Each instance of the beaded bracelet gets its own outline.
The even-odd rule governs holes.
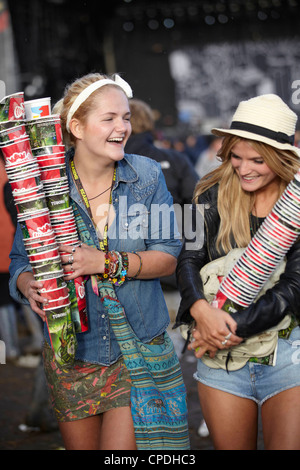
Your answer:
[[[129,266],[129,262],[128,253],[124,252],[120,252],[122,259],[122,263],[123,269],[122,267],[123,275],[125,275],[126,277],[128,270]]]
[[[114,271],[113,276],[114,278],[118,278],[121,274],[123,267],[122,262],[122,258],[120,253],[118,252],[113,252],[116,257],[117,255],[118,263],[118,267],[116,271]]]
[[[117,251],[117,253],[119,257],[119,267],[112,281],[114,285],[118,286],[122,285],[125,281],[127,273],[129,263],[128,258],[128,254],[124,252],[118,253]]]
[[[142,259],[138,252],[132,252],[135,254],[139,257],[140,263],[139,268],[137,272],[134,276],[131,277],[131,279],[133,279],[137,278],[140,273],[141,273],[142,267]]]
[[[115,277],[115,276],[119,268],[120,260],[118,252],[110,251],[105,253],[104,275],[105,278],[110,277],[108,278]]]

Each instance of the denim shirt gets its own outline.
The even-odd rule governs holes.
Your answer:
[[[108,242],[109,250],[123,251],[127,252],[157,250],[178,257],[181,248],[181,244],[173,211],[172,198],[168,190],[159,164],[146,157],[125,154],[124,158],[117,163],[116,179],[112,193],[112,201],[116,216],[108,231]],[[169,316],[159,279],[127,279],[122,285],[116,288],[116,294],[124,308],[126,316],[136,335],[144,342],[148,342],[165,331],[169,323]],[[85,285],[89,327],[87,332],[77,334],[78,345],[75,358],[85,361],[105,365],[109,365],[115,362],[121,355],[117,341],[113,333],[110,323],[99,296],[93,292],[89,278]],[[17,278],[22,272],[31,271],[31,269],[22,239],[22,233],[18,223],[15,239],[10,256],[11,260],[10,269],[10,294],[17,302],[28,303],[16,286]],[[70,193],[70,197],[76,204],[91,235],[96,246],[99,246],[96,231],[70,174],[68,161],[73,152],[72,148],[66,155]],[[49,340],[48,333],[45,326],[45,337]]]

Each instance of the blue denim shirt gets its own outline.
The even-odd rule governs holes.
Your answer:
[[[145,156],[126,155],[117,165],[116,181],[112,193],[112,202],[114,206],[116,216],[108,231],[109,250],[124,251],[131,252],[135,251],[158,250],[178,257],[181,245],[175,219],[172,212],[173,204],[172,198],[167,189],[160,165]],[[124,308],[127,317],[135,333],[142,341],[147,342],[164,332],[169,323],[169,316],[159,279],[140,280],[136,279],[127,279],[124,284],[116,288],[116,294]],[[122,355],[100,298],[93,292],[90,279],[86,284],[86,294],[89,328],[87,332],[77,334],[78,345],[76,354],[76,358],[89,362],[108,365],[113,363]],[[27,301],[16,286],[17,279],[20,274],[31,269],[22,239],[22,232],[18,225],[14,242],[10,256],[11,260],[10,269],[10,294],[16,300],[23,303]],[[67,153],[67,167],[70,189],[70,196],[76,204],[91,234],[96,246],[98,246],[96,231],[70,174],[68,162],[72,149]],[[44,335],[48,338],[47,330]]]

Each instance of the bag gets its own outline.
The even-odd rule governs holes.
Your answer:
[[[267,356],[271,357],[269,364],[272,364],[276,356],[275,352],[277,347],[278,339],[278,331],[288,328],[291,322],[291,315],[286,315],[280,323],[272,328],[255,336],[250,337],[238,345],[230,348],[230,360],[228,363],[228,349],[220,350],[215,354],[214,358],[210,358],[207,354],[202,357],[202,362],[211,368],[221,368],[225,370],[236,370],[241,368],[252,358],[263,358]],[[208,302],[212,302],[218,290],[223,277],[227,276],[237,261],[244,252],[245,248],[234,248],[225,256],[212,261],[204,266],[200,271],[200,275],[203,285],[203,292],[205,297]],[[284,272],[286,261],[283,260],[262,288],[255,301],[260,297],[279,280],[280,275]],[[182,328],[182,335],[187,336],[186,329]]]
[[[181,371],[181,367],[172,342],[167,333],[164,333],[162,344],[144,343],[137,337],[127,321],[124,309],[117,298],[113,284],[107,280],[98,280],[99,294],[105,308],[123,356],[124,362],[130,374],[131,380],[131,411],[135,433],[136,443],[138,450],[156,449],[163,450],[186,450],[190,449],[187,415],[186,393]],[[92,247],[93,243],[76,206],[72,204],[81,240]]]
[[[172,341],[165,332],[162,344],[152,344],[144,343],[138,339],[128,323],[125,316],[124,310],[119,301],[113,297],[113,288],[109,282],[103,281],[99,287],[101,298],[105,307],[123,356],[124,362],[130,374],[132,382],[131,389],[131,411],[134,425],[136,441],[138,449],[169,449],[180,450],[189,449],[189,442],[187,418],[186,393],[180,366]]]

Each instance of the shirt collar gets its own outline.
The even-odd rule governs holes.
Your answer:
[[[134,182],[138,180],[138,175],[136,171],[130,162],[126,153],[123,159],[117,162],[117,169],[116,180],[113,190],[117,187],[120,182],[130,183]],[[69,178],[69,183],[71,183],[72,179],[69,166],[69,161],[74,155],[74,148],[72,147],[67,151],[65,156],[68,176]],[[74,184],[70,184],[70,194],[71,198],[77,202],[81,199]]]

